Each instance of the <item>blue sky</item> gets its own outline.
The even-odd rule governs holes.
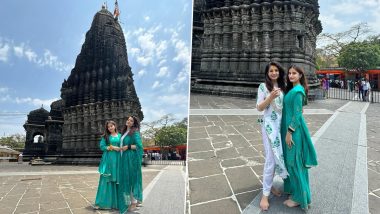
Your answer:
[[[350,29],[354,25],[362,22],[366,22],[373,31],[371,34],[380,34],[380,0],[319,0],[320,10],[320,14],[319,19],[321,20],[323,28],[323,33],[333,33],[342,32]]]
[[[2,10],[0,16],[0,136],[16,133],[24,133],[23,125],[26,119],[26,114],[42,105],[49,111],[51,102],[60,98],[60,90],[63,80],[68,77],[78,55],[85,38],[85,33],[89,30],[95,13],[100,10],[103,2],[107,2],[109,11],[114,10],[114,1],[94,0],[67,0],[63,1],[53,0],[24,1],[18,0],[5,0],[1,4]],[[188,115],[188,99],[190,60],[192,0],[119,0],[120,20],[127,43],[128,59],[133,72],[136,90],[141,102],[145,118],[144,122],[156,120],[165,114],[172,113],[179,121]]]

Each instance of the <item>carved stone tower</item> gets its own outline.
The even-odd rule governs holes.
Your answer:
[[[91,163],[99,159],[101,152],[99,149],[99,143],[100,137],[104,130],[105,120],[114,120],[118,125],[119,129],[124,125],[128,116],[135,115],[141,120],[143,119],[143,114],[141,110],[141,106],[134,87],[132,70],[129,65],[125,40],[122,29],[118,22],[108,10],[103,7],[94,17],[91,28],[86,34],[86,38],[80,53],[77,57],[75,65],[68,79],[63,82],[61,90],[61,95],[63,102],[62,112],[64,120],[63,131],[63,139],[61,151],[61,156],[57,161],[61,163]]]
[[[194,0],[194,16],[192,69],[192,92],[240,96],[255,97],[258,84],[264,81],[264,69],[269,61],[278,61],[286,68],[293,64],[300,66],[306,71],[310,88],[316,87],[319,83],[315,75],[315,59],[316,37],[322,30],[321,22],[318,20],[319,12],[318,0],[293,0],[289,1],[267,0]]]

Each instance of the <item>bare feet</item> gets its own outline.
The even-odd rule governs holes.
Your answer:
[[[132,212],[137,210],[137,204],[135,203],[133,203],[129,206],[128,211],[128,212]]]
[[[287,199],[289,200],[286,200],[282,203],[285,203],[283,204],[289,207],[294,207],[299,206],[299,204],[291,199]]]
[[[281,192],[278,190],[272,187],[271,189],[271,193],[278,197],[282,196],[281,195]]]
[[[269,207],[268,196],[264,196],[263,194],[260,204],[260,208],[264,211],[267,211]]]

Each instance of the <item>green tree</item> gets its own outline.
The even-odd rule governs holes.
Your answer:
[[[7,137],[1,137],[0,140],[0,145],[7,146],[13,149],[23,149],[25,145],[25,141],[26,141],[25,135],[19,134],[15,134]]]
[[[159,119],[151,122],[141,124],[143,132],[141,133],[143,137],[143,145],[146,146],[156,145],[155,141],[155,137],[161,128],[166,127],[166,126],[176,120],[172,114],[168,114],[163,116]]]
[[[353,42],[344,46],[340,52],[338,58],[339,66],[344,67],[350,69],[354,69],[361,72],[366,71],[366,70],[380,66],[380,45],[378,44],[367,42]]]
[[[186,144],[187,138],[187,127],[180,123],[176,124],[172,124],[174,125],[164,127],[159,130],[156,135],[155,138],[156,145],[163,147],[167,146],[172,147],[174,146]]]

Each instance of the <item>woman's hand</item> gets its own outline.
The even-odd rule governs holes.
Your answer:
[[[120,147],[114,146],[112,146],[113,149],[112,150],[116,151],[120,151]]]
[[[271,100],[273,100],[279,96],[280,96],[281,92],[281,89],[279,88],[275,88],[277,89],[273,89],[271,92],[269,96]]]
[[[136,145],[131,145],[131,149],[136,150],[137,146],[136,148]]]
[[[292,134],[289,132],[287,132],[285,140],[287,145],[288,145],[289,149],[293,147],[291,146],[295,143],[292,141]]]

